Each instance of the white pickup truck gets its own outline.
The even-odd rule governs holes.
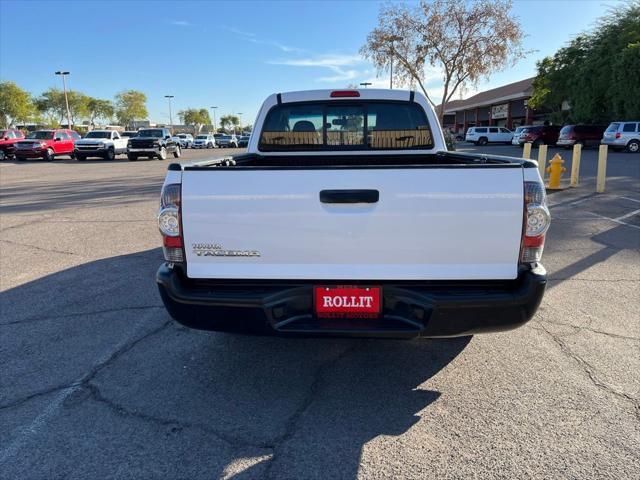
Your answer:
[[[447,151],[435,113],[421,94],[410,91],[366,89],[362,90],[319,90],[276,94],[268,97],[259,111],[247,153],[189,164],[170,164],[164,184],[158,218],[166,262],[158,269],[156,280],[166,309],[178,322],[197,329],[291,335],[406,336],[448,337],[512,329],[530,320],[540,303],[546,286],[546,273],[540,261],[550,218],[543,185],[534,162],[526,159]]]
[[[74,151],[76,159],[82,161],[89,157],[101,157],[108,160],[114,160],[117,154],[126,153],[128,138],[121,137],[118,131],[110,130],[92,130],[86,134],[83,138],[75,141]]]

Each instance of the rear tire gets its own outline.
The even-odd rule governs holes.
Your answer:
[[[129,154],[127,154],[127,157],[129,161],[137,161],[138,159],[137,155]]]
[[[53,149],[49,148],[44,152],[44,154],[43,159],[46,161],[52,161],[55,159],[55,155]]]
[[[632,140],[627,144],[626,148],[627,152],[632,153],[636,153],[640,152],[640,141],[636,140]]]

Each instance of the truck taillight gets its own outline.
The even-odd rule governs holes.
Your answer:
[[[181,184],[168,184],[163,187],[161,194],[161,201],[160,210],[158,216],[158,224],[160,232],[163,238],[163,249],[165,260],[174,263],[180,263],[184,262],[184,257],[181,218]]]
[[[545,236],[550,224],[550,214],[546,202],[546,194],[544,186],[541,182],[524,182],[524,220],[522,241],[520,259],[521,263],[535,263],[541,260],[544,247]]]

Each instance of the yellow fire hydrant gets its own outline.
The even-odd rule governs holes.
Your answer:
[[[566,172],[566,168],[563,167],[564,162],[558,153],[551,159],[549,167],[546,170],[549,175],[549,181],[548,188],[553,189],[561,189],[561,177],[562,173]]]

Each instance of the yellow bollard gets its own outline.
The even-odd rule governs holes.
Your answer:
[[[531,157],[531,148],[532,144],[529,142],[528,142],[524,144],[523,153],[523,158],[528,159],[532,158]]]
[[[538,166],[541,179],[544,181],[545,176],[545,172],[547,152],[547,145],[540,145],[539,147],[538,158]]]
[[[564,162],[558,153],[550,160],[550,166],[546,170],[549,174],[549,180],[548,189],[561,189],[561,175],[567,170],[563,166]]]
[[[597,178],[597,182],[596,193],[602,193],[605,191],[606,169],[607,161],[608,145],[600,145],[598,159]]]
[[[571,168],[571,175],[570,186],[575,188],[578,184],[579,180],[579,175],[582,144],[575,144],[573,148],[573,152]]]

